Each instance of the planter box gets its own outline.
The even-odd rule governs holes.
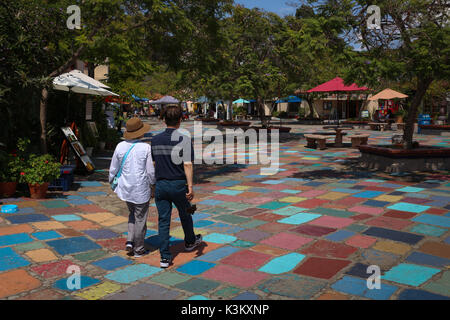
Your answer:
[[[388,172],[423,171],[450,170],[450,148],[419,148],[410,150],[390,148],[379,146],[366,146],[364,145],[359,147],[361,154],[360,164],[365,168]]]
[[[67,165],[61,167],[61,176],[50,184],[48,188],[62,188],[63,191],[68,191],[70,188],[74,180],[74,171],[76,167],[75,165]]]

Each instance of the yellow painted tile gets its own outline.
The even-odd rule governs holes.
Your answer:
[[[307,200],[307,198],[301,197],[289,196],[291,197],[285,197],[278,200],[281,202],[283,202],[294,203],[302,201]]]
[[[231,190],[243,191],[247,190],[253,187],[247,186],[235,186],[227,188]]]
[[[121,288],[121,286],[117,284],[110,282],[105,282],[100,284],[83,291],[75,295],[88,300],[97,300],[109,294],[119,291]]]
[[[66,226],[60,222],[54,221],[44,221],[42,222],[37,222],[31,223],[36,229],[43,230],[64,229],[68,227]]]
[[[104,221],[98,223],[104,226],[112,226],[128,222],[128,219],[124,217],[120,216],[116,216],[112,218]]]
[[[34,250],[26,252],[25,255],[26,255],[35,262],[45,262],[49,261],[56,260],[58,259],[53,252],[48,249],[36,249],[38,250]]]
[[[31,207],[35,207],[39,205],[39,202],[37,201],[31,200],[29,201],[24,201],[16,203],[15,203],[18,207],[19,208]]]
[[[81,216],[86,219],[97,222],[102,222],[112,218],[116,217],[115,215],[109,212],[100,212],[102,213],[98,213],[82,214]]]
[[[381,251],[388,252],[400,255],[403,255],[407,253],[411,248],[412,247],[406,244],[387,240],[380,240],[372,247],[373,249]]]
[[[383,195],[374,198],[374,200],[383,201],[392,202],[396,202],[400,201],[403,197],[403,196]]]
[[[338,192],[330,192],[328,193],[327,193],[317,197],[317,198],[321,199],[330,200],[337,200],[345,197],[349,195],[350,194]]]
[[[184,239],[184,233],[182,227],[178,227],[170,231],[170,235],[173,237],[181,239]],[[203,236],[208,234],[208,231],[201,228],[196,228],[195,231],[196,234],[200,234]]]

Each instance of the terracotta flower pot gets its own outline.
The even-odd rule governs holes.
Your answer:
[[[0,182],[0,196],[9,197],[10,197],[15,194],[17,185],[17,182]]]
[[[396,123],[403,123],[403,116],[397,116],[396,119]]]
[[[28,184],[29,186],[30,193],[30,197],[34,199],[44,199],[46,196],[49,184],[47,181],[46,183],[40,184]]]

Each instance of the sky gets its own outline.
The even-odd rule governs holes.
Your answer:
[[[281,16],[285,16],[291,14],[295,14],[295,8],[286,3],[291,3],[296,1],[282,0],[235,0],[235,3],[244,5],[246,7],[251,9],[257,7],[269,11],[273,12]]]

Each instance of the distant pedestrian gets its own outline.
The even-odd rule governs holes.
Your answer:
[[[152,138],[152,155],[155,162],[156,176],[155,201],[159,217],[158,224],[158,228],[160,240],[161,268],[168,268],[172,261],[172,255],[169,249],[170,229],[172,206],[174,203],[178,210],[179,216],[185,236],[185,251],[192,251],[202,243],[202,236],[194,233],[192,216],[189,212],[190,208],[190,201],[194,198],[193,183],[193,168],[194,152],[191,139],[180,134],[177,130],[180,126],[182,115],[182,109],[178,106],[167,106],[164,111],[164,120],[168,129]],[[179,163],[172,158],[174,154],[181,155],[182,159],[178,159]]]
[[[117,186],[114,191],[122,201],[126,201],[129,210],[128,231],[126,246],[125,248],[129,255],[134,255],[134,257],[140,257],[147,253],[144,246],[144,242],[147,229],[147,220],[149,207],[149,203],[155,182],[155,172],[151,154],[151,149],[150,145],[141,141],[145,134],[150,130],[150,126],[144,123],[138,118],[132,118],[126,122],[126,130],[124,134],[126,140],[118,144],[113,155],[109,171],[109,180],[111,184],[118,173],[120,175]]]

